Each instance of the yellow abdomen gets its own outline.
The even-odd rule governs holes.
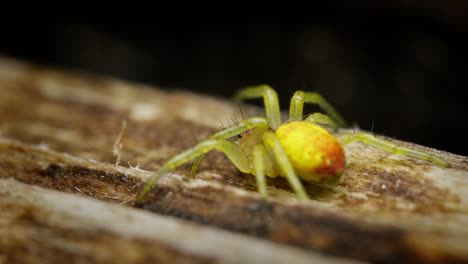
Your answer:
[[[341,174],[345,165],[345,159],[343,147],[329,132],[317,125],[308,122],[300,121],[282,124],[275,133],[297,173],[299,177],[307,181],[319,181],[323,179],[327,179],[335,175]]]

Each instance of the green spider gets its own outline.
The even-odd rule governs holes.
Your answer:
[[[282,123],[278,99],[275,90],[265,84],[240,90],[235,96],[235,100],[239,102],[244,99],[263,98],[267,117],[251,117],[235,125],[214,134],[207,139],[171,158],[157,171],[156,175],[149,179],[137,196],[135,203],[140,204],[144,198],[158,179],[171,170],[185,163],[195,159],[190,176],[195,174],[205,153],[215,149],[224,153],[241,172],[252,174],[256,177],[258,191],[263,198],[267,198],[266,177],[285,177],[298,197],[307,201],[308,197],[300,180],[316,182],[336,179],[340,177],[345,167],[345,157],[343,146],[358,141],[362,142],[394,154],[405,155],[437,163],[445,167],[450,167],[449,163],[429,154],[407,148],[379,138],[367,133],[356,133],[341,135],[336,138],[317,124],[324,124],[336,127],[346,127],[345,121],[325,99],[317,93],[311,92],[296,91],[291,99],[288,122]],[[303,119],[303,103],[310,103],[319,105],[327,114],[314,113]],[[227,140],[236,136],[240,138],[234,143]]]

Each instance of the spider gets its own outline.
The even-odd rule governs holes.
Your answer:
[[[245,99],[263,98],[265,107],[266,117],[254,117],[248,118],[239,123],[214,134],[207,139],[173,157],[163,164],[153,177],[148,180],[137,196],[135,203],[140,203],[158,179],[171,170],[191,160],[195,160],[190,174],[191,178],[197,170],[204,155],[211,150],[216,149],[224,153],[239,170],[244,173],[253,174],[256,178],[258,191],[263,198],[267,197],[266,177],[285,177],[299,199],[304,200],[309,199],[300,180],[318,182],[339,179],[345,167],[345,155],[343,146],[358,141],[395,154],[411,156],[436,163],[444,167],[450,167],[449,163],[429,154],[407,148],[379,138],[367,133],[357,133],[347,134],[336,137],[317,124],[325,124],[336,128],[341,127],[346,127],[346,122],[322,96],[315,92],[296,91],[290,101],[289,121],[282,123],[277,93],[270,86],[262,85],[242,89],[235,95],[235,99],[238,103]],[[309,115],[303,120],[303,107],[304,103],[318,104],[327,114],[315,113]],[[240,138],[234,143],[227,140],[236,136]]]

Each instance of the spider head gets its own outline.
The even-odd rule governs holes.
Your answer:
[[[240,141],[241,141],[246,138],[250,136],[254,133],[255,130],[256,132],[256,128],[253,128],[249,129],[242,133],[237,136]],[[275,132],[275,130],[273,128],[269,127],[269,131]]]
[[[237,136],[238,138],[238,143],[240,147],[246,154],[250,154],[252,150],[255,145],[260,143],[262,139],[261,140],[262,133],[263,135],[264,130],[255,128],[251,128],[253,129],[249,129],[242,133]],[[271,128],[268,129],[273,132],[276,131]]]
[[[238,135],[237,136],[240,142],[241,141],[244,139],[245,141],[245,138],[250,136],[253,133],[254,129],[254,128],[250,129],[249,129],[242,133]]]

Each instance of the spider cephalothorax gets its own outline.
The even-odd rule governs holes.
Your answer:
[[[277,94],[272,88],[266,85],[244,88],[238,92],[235,99],[239,101],[244,99],[257,98],[263,98],[267,117],[254,117],[248,118],[235,125],[217,132],[205,140],[168,160],[144,186],[136,198],[136,203],[140,203],[158,179],[170,170],[196,158],[191,174],[195,173],[204,154],[214,149],[222,151],[241,172],[253,174],[256,178],[259,192],[263,197],[267,197],[267,193],[265,176],[272,177],[285,177],[294,191],[300,199],[307,199],[307,195],[300,180],[317,182],[339,177],[345,168],[345,156],[343,145],[359,141],[387,151],[392,153],[410,156],[437,163],[448,168],[450,164],[438,158],[426,153],[410,149],[376,137],[371,134],[363,133],[347,134],[335,137],[317,124],[325,124],[335,128],[347,126],[345,121],[323,97],[314,92],[296,91],[291,100],[288,122],[282,123]],[[310,103],[319,105],[327,114],[315,113],[303,118],[303,103]],[[238,135],[240,139],[234,143],[227,140]]]

